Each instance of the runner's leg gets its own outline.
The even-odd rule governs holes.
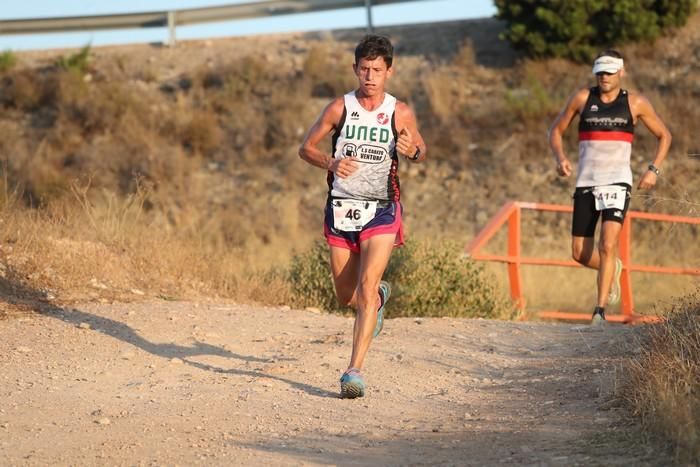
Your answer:
[[[605,221],[602,223],[601,236],[598,249],[599,253],[599,273],[598,296],[598,306],[603,308],[607,304],[615,270],[615,264],[622,224],[615,221]]]
[[[396,237],[394,233],[377,235],[361,242],[359,283],[357,289],[357,310],[353,334],[353,348],[349,368],[362,368],[372,337],[376,324],[377,312],[380,300],[378,292],[380,281],[388,264],[393,248]]]
[[[588,268],[598,269],[600,264],[600,256],[598,251],[595,247],[594,237],[590,237],[572,236],[572,258],[577,262]]]
[[[356,296],[356,292],[358,284],[360,263],[360,255],[348,249],[339,247],[331,246],[330,250],[332,274],[337,298],[340,305],[356,308],[357,303]]]
[[[572,220],[572,243],[571,245],[572,257],[575,261],[588,268],[598,269],[599,265],[599,254],[595,247],[594,236],[600,214],[595,208],[595,200],[589,188],[577,188],[574,197],[574,202]]]

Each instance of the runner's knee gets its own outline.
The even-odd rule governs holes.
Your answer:
[[[583,262],[582,257],[582,251],[576,249],[572,249],[572,253],[571,255],[573,260],[579,263],[581,263]]]
[[[584,264],[588,262],[591,258],[591,252],[587,250],[581,246],[576,245],[572,247],[572,259],[580,264]]]
[[[372,280],[365,278],[360,281],[358,289],[359,299],[361,299],[363,303],[371,303],[375,300],[378,300],[379,280]]]
[[[609,240],[611,239],[602,239],[599,243],[599,251],[601,256],[615,255],[617,248],[617,239]]]

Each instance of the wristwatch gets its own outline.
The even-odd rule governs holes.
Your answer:
[[[660,170],[653,164],[649,164],[648,169],[650,171],[654,173],[658,176],[660,174]]]
[[[421,154],[420,147],[416,146],[416,151],[414,155],[408,157],[406,158],[412,161],[417,161],[420,157]]]

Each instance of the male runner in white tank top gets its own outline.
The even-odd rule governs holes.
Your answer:
[[[592,72],[596,76],[597,87],[577,89],[550,128],[549,143],[556,162],[556,170],[560,176],[566,177],[572,174],[572,166],[563,149],[562,136],[576,115],[580,115],[579,128],[579,155],[572,227],[572,258],[586,267],[598,269],[597,300],[592,319],[594,325],[605,321],[605,305],[618,303],[620,296],[619,282],[622,264],[617,255],[619,236],[628,206],[632,186],[631,149],[636,121],[641,121],[658,140],[656,152],[640,179],[638,188],[648,190],[654,186],[660,173],[659,167],[667,155],[671,142],[671,134],[646,98],[639,94],[621,89],[621,79],[625,73],[623,58],[616,50],[607,50],[597,55]],[[602,215],[601,234],[597,249],[593,243],[597,220]]]
[[[356,47],[353,68],[359,84],[356,90],[335,99],[327,106],[308,132],[299,150],[300,157],[307,162],[326,171],[329,189],[325,212],[324,232],[330,249],[331,268],[338,302],[356,309],[352,352],[348,368],[341,377],[341,397],[352,398],[364,396],[365,385],[361,370],[372,339],[382,330],[384,305],[390,294],[390,285],[381,280],[394,247],[403,244],[403,237],[398,169],[399,156],[414,162],[422,162],[426,156],[426,146],[418,130],[415,115],[407,105],[385,92],[386,82],[393,72],[393,46],[385,36],[367,35]],[[331,153],[318,147],[332,133]]]

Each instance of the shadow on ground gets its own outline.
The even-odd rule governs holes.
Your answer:
[[[125,342],[156,356],[166,359],[179,358],[185,363],[201,370],[227,374],[270,379],[280,381],[316,397],[339,398],[338,394],[313,386],[289,379],[253,370],[221,368],[192,360],[192,358],[207,355],[216,356],[244,362],[267,363],[270,359],[235,353],[221,347],[197,340],[192,346],[152,342],[146,339],[125,323],[74,308],[56,306],[49,301],[46,293],[26,286],[16,279],[12,279],[15,274],[9,274],[10,279],[0,277],[0,294],[5,302],[21,312],[33,312],[56,319],[74,326],[79,326],[83,323],[90,324],[90,332],[97,332]]]

